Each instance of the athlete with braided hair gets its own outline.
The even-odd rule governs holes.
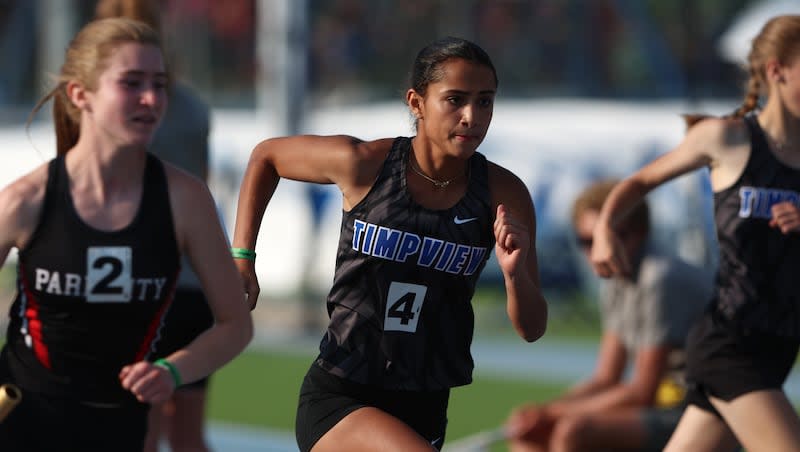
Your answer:
[[[591,258],[596,272],[605,278],[630,272],[618,229],[625,216],[649,191],[674,178],[702,167],[708,167],[714,195],[715,218],[720,246],[720,263],[711,302],[705,314],[688,336],[687,378],[690,384],[689,405],[665,450],[670,451],[715,451],[736,449],[737,438],[747,451],[800,451],[800,420],[782,387],[795,360],[800,342],[800,296],[797,289],[797,274],[800,269],[800,128],[800,14],[771,18],[753,41],[748,60],[750,77],[743,105],[727,118],[687,117],[690,128],[682,143],[620,183],[611,193],[602,210],[595,231]],[[762,95],[767,99],[761,108],[758,102]]]

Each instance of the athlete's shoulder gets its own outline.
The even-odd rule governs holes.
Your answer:
[[[353,136],[344,134],[328,135],[314,135],[308,134],[266,138],[255,146],[254,153],[270,154],[275,153],[298,153],[321,149],[329,155],[334,153],[347,155],[351,154],[366,155],[383,152],[387,152],[391,148],[395,138],[382,138],[371,140],[366,140]]]
[[[520,177],[508,169],[493,162],[488,161],[488,182],[493,210],[495,210],[499,204],[503,204],[510,208],[513,213],[527,219],[532,225],[535,225],[535,217],[533,201],[530,192],[525,184]]]
[[[182,184],[187,183],[191,185],[194,181],[205,186],[205,182],[197,176],[185,169],[159,157],[155,157],[160,161],[163,166],[167,179],[171,184],[175,179],[175,183]]]
[[[686,140],[704,144],[716,148],[724,148],[740,146],[749,142],[749,130],[744,118],[736,117],[710,117],[699,122],[688,130],[686,136]]]
[[[9,184],[0,191],[0,204],[6,209],[11,205],[21,206],[27,204],[42,203],[47,183],[49,162],[40,165],[28,173],[20,177]]]
[[[354,148],[361,151],[366,155],[373,156],[386,156],[393,148],[397,140],[402,140],[404,137],[396,137],[394,138],[382,138],[366,141],[359,140],[355,138],[353,144]]]
[[[170,196],[179,200],[189,199],[202,193],[209,192],[207,184],[203,180],[182,168],[168,162],[160,160],[163,166]]]
[[[487,160],[487,167],[490,190],[494,192],[510,190],[515,191],[524,190],[527,194],[527,189],[524,183],[520,177],[510,170],[494,162]]]
[[[218,216],[214,199],[209,188],[206,183],[197,177],[172,164],[165,163],[164,167],[167,180],[169,201],[169,207],[171,211],[179,244],[184,244],[188,236],[193,235],[193,231],[197,232],[197,228],[205,229],[216,222]]]
[[[45,163],[9,184],[0,191],[0,227],[3,231],[2,237],[17,236],[17,232],[24,235],[33,231],[40,216],[46,192],[49,164]]]
[[[214,211],[214,204],[213,197],[207,184],[199,178],[177,166],[164,162],[164,169],[167,181],[167,189],[173,218],[178,224],[182,224],[187,218],[197,218],[197,215],[205,215],[206,213]]]

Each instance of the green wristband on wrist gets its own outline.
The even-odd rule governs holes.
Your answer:
[[[254,261],[256,257],[256,252],[248,249],[242,248],[238,248],[232,247],[230,249],[233,259],[244,259]]]
[[[179,372],[176,366],[167,360],[162,358],[157,360],[153,364],[156,366],[166,369],[170,374],[173,380],[176,389],[182,384],[182,380]]]

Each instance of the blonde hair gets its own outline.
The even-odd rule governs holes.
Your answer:
[[[722,117],[729,118],[740,118],[758,108],[761,96],[768,95],[768,88],[766,73],[766,66],[769,61],[776,60],[783,65],[787,65],[800,55],[800,15],[781,15],[768,20],[753,40],[747,59],[746,70],[748,77],[745,87],[745,93],[741,106],[732,113]],[[705,119],[714,116],[703,114],[688,114],[683,116],[688,129]]]
[[[82,28],[70,43],[66,51],[65,59],[57,79],[57,85],[36,104],[31,114],[31,118],[48,100],[53,99],[53,118],[56,135],[57,155],[64,154],[77,143],[80,132],[80,112],[68,98],[66,88],[68,82],[75,81],[83,85],[89,91],[96,90],[99,75],[106,67],[106,60],[115,48],[124,43],[136,43],[156,46],[164,54],[158,33],[154,29],[142,22],[123,18],[110,18],[91,22]]]
[[[741,117],[758,107],[758,103],[760,96],[769,94],[766,75],[766,64],[773,59],[784,65],[789,64],[800,55],[800,15],[782,15],[770,19],[762,28],[758,35],[753,39],[747,62],[748,79],[742,106],[733,113],[733,117]]]
[[[619,179],[608,179],[595,182],[584,189],[578,196],[573,203],[571,215],[573,227],[577,227],[578,222],[581,216],[588,211],[593,211],[600,212],[604,203],[615,186],[619,183]],[[646,201],[642,199],[624,219],[623,228],[629,230],[647,234],[650,229],[650,218],[649,207]]]

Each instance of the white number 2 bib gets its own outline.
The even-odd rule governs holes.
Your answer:
[[[86,302],[110,302],[123,303],[130,302],[133,284],[132,277],[132,251],[130,247],[88,247],[87,255]]]

